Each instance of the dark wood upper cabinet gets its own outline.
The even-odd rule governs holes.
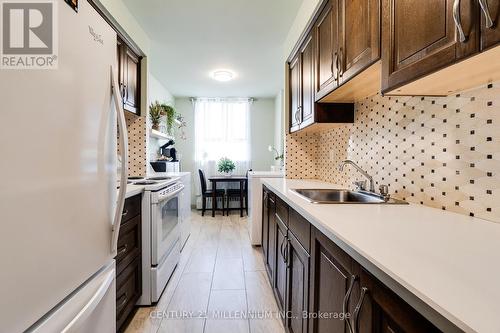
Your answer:
[[[117,48],[118,52],[119,77],[120,89],[122,96],[124,109],[137,115],[140,115],[140,95],[141,91],[140,82],[140,57],[129,47],[122,40],[118,39],[118,44]]]
[[[345,82],[352,78],[357,74],[372,64],[380,59],[380,47],[381,5],[380,0],[340,0],[341,22],[340,26],[341,32],[341,42],[338,49],[340,73],[340,79],[341,83]]]
[[[479,42],[478,9],[477,0],[461,0],[459,8],[454,9],[455,0],[383,0],[383,35],[382,92],[387,92],[427,74],[431,73],[479,51]],[[459,31],[463,31],[463,40]]]
[[[316,71],[315,84],[316,101],[320,99],[329,93],[338,86],[337,74],[338,72],[338,66],[337,55],[339,36],[339,11],[338,0],[329,0],[320,15],[314,26],[314,32],[316,44],[315,55],[316,62],[315,67]]]
[[[306,127],[314,122],[314,106],[315,100],[314,77],[314,47],[312,33],[306,39],[300,52],[301,67],[302,87],[301,89],[302,93],[302,105],[300,117],[300,127]]]
[[[290,63],[289,68],[290,73],[289,76],[290,107],[290,131],[293,132],[299,130],[300,126],[300,121],[302,102],[302,94],[301,90],[302,86],[301,81],[300,54],[297,54]]]
[[[500,2],[497,0],[481,0],[479,4],[482,4],[481,9],[481,49],[484,50],[496,45],[500,42]]]

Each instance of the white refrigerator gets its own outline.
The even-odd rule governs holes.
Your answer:
[[[0,188],[0,332],[115,332],[115,254],[126,181],[126,167],[117,173],[117,131],[121,133],[122,157],[126,166],[127,141],[124,117],[117,84],[116,33],[85,0],[80,0],[78,13],[61,0],[56,0],[58,48],[58,68],[50,70],[32,70],[0,69],[0,172],[2,179]],[[117,192],[117,178],[122,182],[121,190]]]

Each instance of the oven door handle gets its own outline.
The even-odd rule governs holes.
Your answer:
[[[180,184],[178,189],[170,193],[163,195],[158,195],[157,202],[159,203],[169,199],[175,196],[181,192],[186,187],[182,184]]]

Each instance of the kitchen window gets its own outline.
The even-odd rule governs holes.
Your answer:
[[[195,118],[195,158],[200,167],[205,170],[208,174],[213,174],[215,170],[215,165],[220,158],[226,157],[232,160],[236,163],[237,168],[235,172],[244,174],[250,163],[250,112],[251,100],[247,99],[193,99]]]

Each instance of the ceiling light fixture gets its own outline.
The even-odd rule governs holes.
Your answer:
[[[230,70],[224,69],[221,69],[213,71],[211,75],[213,79],[214,79],[221,82],[226,82],[231,80],[235,77],[235,73]]]

